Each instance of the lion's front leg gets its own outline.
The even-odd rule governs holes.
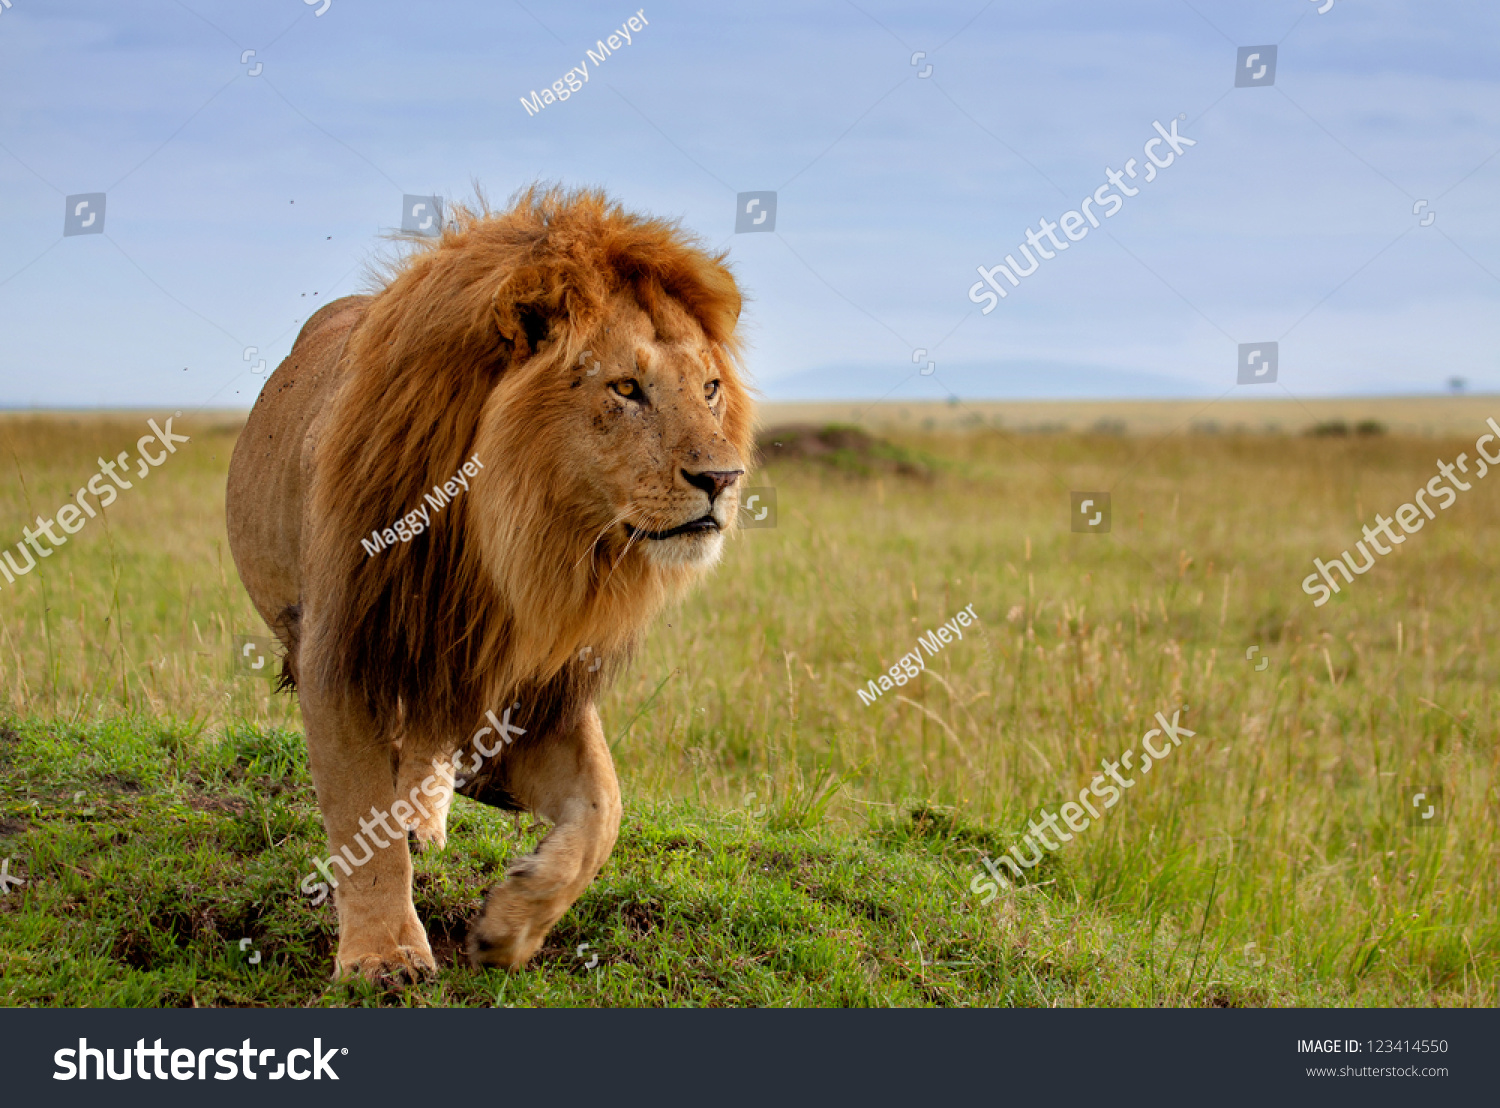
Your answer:
[[[386,974],[405,974],[413,978],[436,968],[425,931],[411,900],[412,867],[404,830],[392,814],[396,802],[389,745],[355,697],[329,695],[310,683],[300,690],[309,751],[309,762],[331,849],[326,871],[337,881],[335,897],[339,920],[339,942],[336,960],[336,977],[356,972],[374,980]]]
[[[550,929],[591,882],[609,856],[616,839],[621,813],[620,796],[613,764],[595,708],[590,704],[569,732],[550,734],[506,752],[505,786],[522,807],[555,824],[533,854],[523,857],[509,869],[505,882],[491,889],[482,912],[470,927],[468,949],[472,962],[518,968],[538,950]]]

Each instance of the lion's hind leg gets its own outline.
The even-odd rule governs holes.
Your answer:
[[[446,825],[454,795],[454,765],[451,757],[435,755],[432,750],[408,739],[402,745],[395,787],[396,800],[392,814],[397,821],[410,835],[414,848],[419,851],[442,850],[446,844]]]

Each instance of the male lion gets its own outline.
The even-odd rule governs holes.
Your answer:
[[[339,299],[315,313],[261,393],[234,451],[227,487],[227,525],[234,561],[255,606],[286,647],[282,678],[300,692],[311,770],[331,847],[339,925],[336,974],[412,975],[435,969],[424,926],[413,908],[408,844],[378,837],[389,817],[421,847],[443,847],[457,761],[486,717],[507,710],[505,740],[478,744],[489,760],[460,766],[460,792],[489,804],[536,813],[554,825],[535,853],[514,864],[469,930],[471,960],[515,968],[525,963],[611,854],[621,813],[618,785],[595,705],[602,686],[662,604],[714,565],[737,515],[738,488],[751,443],[752,405],[740,373],[739,290],[727,267],[674,225],[629,214],[597,192],[531,189],[502,214],[458,208],[455,224],[412,254],[378,293]]]

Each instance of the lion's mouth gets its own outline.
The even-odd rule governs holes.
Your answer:
[[[667,530],[659,531],[647,531],[639,529],[626,522],[624,526],[628,536],[632,538],[639,537],[652,540],[663,540],[673,538],[681,535],[717,532],[721,530],[719,522],[709,513],[701,517]]]

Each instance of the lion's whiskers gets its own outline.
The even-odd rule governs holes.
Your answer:
[[[583,554],[575,563],[573,568],[576,570],[583,560],[591,556],[596,549],[599,542],[613,527],[624,521],[629,512],[629,508],[623,510],[597,533],[595,538],[586,547]]]
[[[609,573],[601,585],[601,589],[607,586],[615,570],[628,554],[631,548],[642,534],[648,531],[657,531],[667,520],[663,512],[647,513],[644,527],[635,527],[620,555],[613,561]]]

